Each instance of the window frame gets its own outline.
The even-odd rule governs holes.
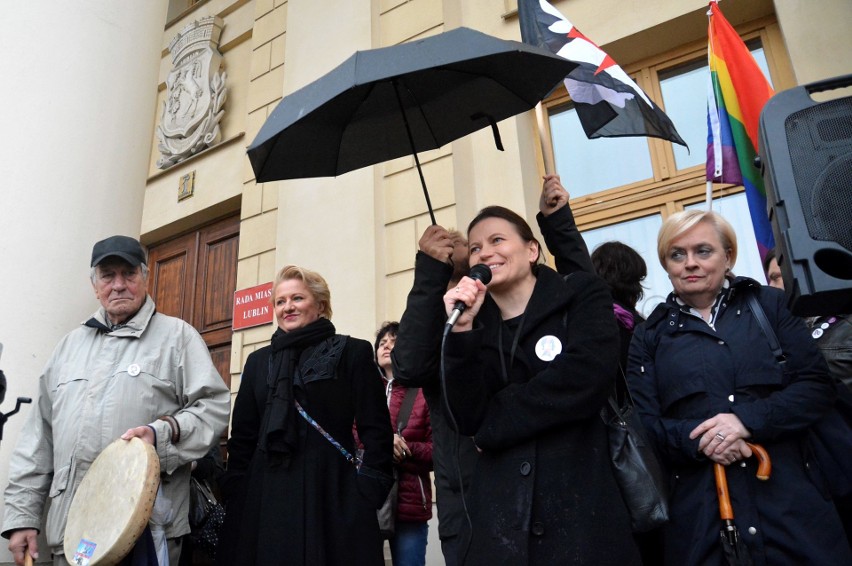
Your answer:
[[[570,204],[580,230],[597,228],[654,214],[661,214],[663,219],[689,205],[704,201],[706,192],[705,165],[700,164],[677,171],[671,142],[648,136],[649,153],[654,177],[571,199]],[[707,40],[702,39],[621,67],[664,110],[659,75],[680,66],[706,58]],[[792,87],[795,83],[789,58],[775,16],[768,16],[735,27],[745,43],[758,39],[764,51],[770,75],[777,91]],[[572,102],[563,84],[541,103],[544,113],[544,150],[553,156],[552,132],[550,126],[550,112]],[[712,194],[714,199],[743,192],[744,187],[715,183]],[[539,155],[539,170],[544,173],[543,158]],[[704,152],[705,147],[690,150]],[[571,192],[570,179],[565,186]]]

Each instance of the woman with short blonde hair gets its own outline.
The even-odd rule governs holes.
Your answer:
[[[226,503],[226,518],[217,552],[217,565],[226,566],[286,564],[290,566],[383,565],[382,542],[375,510],[383,504],[392,484],[393,435],[387,403],[369,342],[338,334],[332,322],[330,293],[325,279],[316,272],[290,264],[279,271],[273,283],[272,304],[277,325],[270,344],[251,353],[247,358],[233,412],[227,473],[221,484]],[[352,424],[356,422],[363,450],[362,460],[357,460]]]
[[[705,222],[713,226],[724,248],[730,252],[730,260],[732,267],[735,263],[737,256],[737,241],[735,231],[729,222],[720,215],[713,211],[685,210],[676,213],[668,217],[661,227],[658,236],[658,258],[662,267],[666,270],[666,256],[671,242],[684,233],[689,231],[700,222]]]
[[[319,273],[294,265],[286,265],[279,270],[273,282],[273,289],[276,289],[281,282],[294,279],[303,281],[321,306],[320,316],[331,320],[332,316],[332,312],[330,290],[327,282]],[[270,296],[270,302],[273,302],[274,296]]]
[[[745,277],[731,275],[737,252],[736,237],[729,223],[715,212],[685,211],[669,216],[658,233],[658,256],[673,285],[673,291],[636,330],[629,349],[628,382],[638,412],[649,435],[671,473],[671,521],[663,527],[664,564],[722,564],[724,560],[719,538],[719,517],[714,467],[721,466],[726,476],[736,527],[755,564],[789,565],[804,564],[852,564],[852,557],[836,509],[827,496],[817,463],[810,461],[804,449],[811,428],[828,410],[835,395],[826,366],[802,320],[786,310],[784,293]],[[750,442],[762,444],[772,459],[772,476],[767,482],[758,480]],[[759,321],[760,312],[779,341],[785,358],[777,358]]]

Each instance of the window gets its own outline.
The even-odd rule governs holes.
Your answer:
[[[582,128],[575,109],[569,104],[551,113],[550,120],[556,169],[564,179],[571,179],[571,195],[575,198],[610,188],[652,178],[653,173],[647,140],[641,137],[607,138],[588,139]],[[618,156],[619,162],[617,168],[612,166],[613,156]]]
[[[644,295],[637,305],[637,311],[646,318],[659,303],[664,301],[672,289],[667,273],[659,263],[657,251],[657,235],[664,219],[658,214],[628,221],[613,224],[597,229],[584,230],[582,234],[590,252],[604,242],[619,241],[632,247],[646,261],[647,275],[643,283]],[[745,194],[743,192],[713,200],[712,209],[720,214],[731,223],[737,236],[738,257],[732,271],[735,275],[751,277],[762,284],[766,282],[746,202]],[[706,210],[706,204],[702,202],[684,207],[686,209]]]
[[[709,88],[709,70],[706,59],[696,61],[658,73],[663,103],[667,114],[676,126],[678,131],[689,146],[690,150],[677,144],[671,144],[676,169],[680,170],[705,163],[707,138],[706,104]],[[751,52],[767,79],[771,81],[764,51],[757,39],[749,45]]]
[[[657,78],[655,87],[659,88],[663,107],[689,148],[643,137],[609,138],[588,139],[581,126],[575,110],[565,94],[566,102],[551,107],[549,117],[556,169],[563,178],[572,179],[572,197],[576,198],[605,190],[665,178],[665,170],[682,171],[704,164],[706,160],[707,123],[706,106],[709,84],[709,73],[705,50],[685,63],[657,65],[649,68]],[[767,61],[759,39],[750,41],[751,51],[765,75],[769,77]],[[654,143],[666,145],[672,153],[673,162],[671,166],[659,157],[654,159],[652,149]],[[648,92],[652,91],[648,84],[642,85],[637,75],[634,79]],[[619,162],[617,167],[612,165],[615,158]]]
[[[169,0],[167,15],[167,22],[171,23],[175,20],[180,18],[190,11],[190,9],[205,0]]]
[[[671,283],[657,259],[656,246],[657,231],[665,218],[681,209],[705,208],[706,111],[709,77],[705,38],[669,52],[658,54],[624,68],[643,90],[663,107],[689,145],[690,150],[663,140],[644,137],[588,140],[585,136],[564,87],[545,101],[556,167],[572,197],[571,204],[577,223],[590,250],[605,241],[618,240],[634,248],[645,259],[648,271],[644,284],[646,291],[636,310],[646,315],[671,292]],[[742,187],[714,184],[712,207],[732,224],[738,236],[738,258],[733,270],[736,275],[744,275],[765,282],[746,202]],[[774,18],[768,17],[738,28],[763,72],[779,90],[792,86],[794,81],[782,39]]]

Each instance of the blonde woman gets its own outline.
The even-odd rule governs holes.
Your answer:
[[[722,564],[723,558],[719,539],[720,525],[713,463],[725,466],[737,528],[756,565],[821,565],[852,564],[852,556],[835,509],[818,479],[811,475],[803,456],[808,428],[828,410],[834,395],[826,366],[804,324],[787,310],[782,292],[745,277],[734,277],[732,271],[737,258],[737,238],[730,224],[717,213],[693,210],[674,214],[663,223],[658,236],[658,256],[673,285],[673,291],[635,331],[629,353],[628,382],[648,434],[656,442],[664,462],[672,472],[671,522],[663,527],[665,564]],[[750,305],[749,295],[756,297],[781,344],[787,360],[782,366],[776,359]],[[758,481],[747,440],[764,445],[773,462],[770,481]]]
[[[227,514],[217,558],[218,564],[312,566],[355,564],[383,566],[382,543],[375,512],[390,491],[393,434],[381,380],[377,379],[371,343],[335,333],[328,285],[319,274],[293,265],[282,268],[274,281],[272,301],[278,326],[269,345],[252,353],[247,359],[233,413],[227,474],[223,484]],[[360,468],[347,458],[356,454],[352,430],[355,420],[365,450]]]

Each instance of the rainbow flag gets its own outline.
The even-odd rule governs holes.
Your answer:
[[[722,13],[715,1],[710,1],[708,38],[708,60],[710,71],[710,85],[708,95],[708,138],[706,172],[708,181],[744,185],[756,239],[762,258],[774,245],[774,239],[768,215],[765,188],[759,171],[753,164],[758,151],[758,126],[760,112],[774,92],[746,46]]]

